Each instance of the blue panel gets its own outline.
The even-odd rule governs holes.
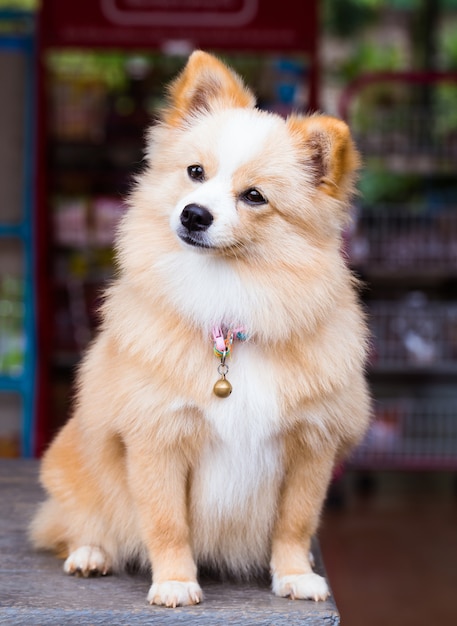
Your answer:
[[[0,53],[13,50],[24,54],[26,58],[25,129],[24,161],[23,166],[25,183],[23,193],[22,221],[18,224],[0,224],[0,237],[18,238],[22,243],[24,275],[24,304],[25,314],[24,323],[25,343],[24,366],[21,374],[16,377],[0,376],[0,391],[16,392],[21,395],[23,411],[21,423],[21,455],[27,457],[33,456],[34,446],[36,359],[36,300],[34,274],[35,243],[34,239],[33,180],[34,164],[33,160],[35,139],[34,134],[35,89],[34,55],[35,41],[32,33],[21,35],[0,35]],[[10,18],[12,14],[0,11],[0,20]],[[32,16],[24,15],[26,19],[32,23]]]

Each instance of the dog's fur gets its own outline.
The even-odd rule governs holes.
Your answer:
[[[284,597],[324,599],[329,595],[325,579],[312,572],[309,551],[334,465],[359,441],[367,425],[370,403],[364,379],[366,332],[353,279],[341,254],[341,235],[348,218],[348,204],[358,159],[346,124],[328,116],[282,117],[255,109],[254,98],[238,76],[210,54],[193,52],[185,69],[170,87],[168,103],[159,122],[148,134],[147,167],[133,190],[117,243],[119,275],[107,292],[100,332],[81,365],[75,413],[46,452],[42,465],[42,481],[49,495],[32,522],[31,534],[34,546],[66,553],[66,573],[108,573],[134,560],[153,569],[153,583],[147,599],[152,603],[172,606],[198,603],[203,595],[197,581],[197,563],[242,577],[271,567],[274,593]],[[244,327],[249,339],[233,343],[233,357],[227,360],[233,392],[227,399],[214,396],[213,386],[219,377],[210,334],[215,324],[228,329]],[[183,209],[198,206],[214,219],[209,225],[192,230],[183,223]],[[187,169],[194,164],[204,168],[201,178],[191,177]]]

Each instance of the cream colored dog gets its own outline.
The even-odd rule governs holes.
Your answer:
[[[368,423],[369,403],[364,376],[366,332],[352,278],[340,252],[342,231],[348,219],[347,207],[358,159],[345,123],[325,116],[283,118],[256,109],[253,95],[223,63],[204,52],[195,52],[170,88],[168,104],[148,138],[147,167],[131,195],[129,209],[121,225],[117,247],[119,275],[106,294],[101,330],[81,364],[75,413],[46,452],[42,465],[42,481],[49,495],[31,525],[34,545],[66,553],[65,573],[106,574],[133,560],[152,568],[153,582],[148,594],[149,603],[173,606],[200,603],[203,594],[196,578],[199,563],[240,577],[271,568],[273,593],[294,598],[325,599],[329,593],[325,579],[313,572],[308,555],[334,465],[361,437]]]

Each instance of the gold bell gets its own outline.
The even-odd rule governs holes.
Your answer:
[[[221,398],[226,398],[231,394],[232,390],[232,386],[228,380],[224,376],[214,384],[213,391],[215,395]]]

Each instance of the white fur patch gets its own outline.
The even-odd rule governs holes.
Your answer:
[[[198,254],[192,249],[166,255],[157,263],[166,281],[167,290],[171,295],[176,308],[197,327],[204,329],[206,335],[205,340],[211,336],[211,331],[214,325],[220,325],[230,328],[242,326],[250,331],[253,327],[253,312],[262,310],[262,302],[257,301],[257,291],[249,288],[226,260],[212,256]]]
[[[311,572],[306,574],[278,577],[273,574],[272,589],[275,594],[282,597],[289,597],[292,599],[309,599],[317,601],[323,601],[327,599],[330,594],[326,580],[323,577]]]
[[[111,570],[111,564],[109,559],[103,550],[96,546],[81,546],[70,554],[64,564],[64,572],[71,575],[76,574],[80,574],[85,577],[93,575],[107,575]]]
[[[262,363],[262,357],[257,346],[248,343],[243,345],[235,342],[233,360],[227,359],[229,370],[227,377],[234,389],[230,397],[222,399],[215,396],[205,417],[211,424],[216,435],[211,445],[205,450],[206,457],[199,468],[202,473],[210,472],[211,476],[206,487],[206,496],[216,510],[229,510],[242,506],[259,487],[260,483],[274,479],[280,468],[280,448],[273,438],[278,430],[279,407],[277,401],[274,374],[267,362]],[[215,381],[219,377],[215,367]]]
[[[278,490],[282,476],[282,448],[276,436],[279,429],[279,410],[273,369],[266,361],[263,365],[257,346],[249,344],[234,344],[234,358],[228,362],[230,368],[227,377],[234,388],[231,396],[223,399],[215,397],[205,415],[215,434],[203,450],[194,473],[191,496],[194,533],[194,547],[197,557],[201,554],[206,558],[211,558],[211,551],[219,552],[236,567],[244,568],[243,559],[254,558],[255,554],[265,555],[268,550],[269,537],[275,517]],[[236,520],[240,535],[226,536],[221,529],[227,520]],[[218,375],[215,367],[215,382]]]
[[[216,141],[216,150],[221,172],[227,177],[231,177],[235,171],[249,161],[253,160],[262,153],[271,133],[275,127],[282,123],[280,119],[271,115],[259,115],[258,110],[238,109],[230,112],[226,123],[222,126],[220,134]]]
[[[190,581],[186,582],[174,581],[167,581],[162,583],[154,584],[150,588],[147,599],[150,604],[162,605],[174,608],[178,606],[183,606],[197,604],[201,602],[202,598],[202,591],[200,587],[196,582]]]

